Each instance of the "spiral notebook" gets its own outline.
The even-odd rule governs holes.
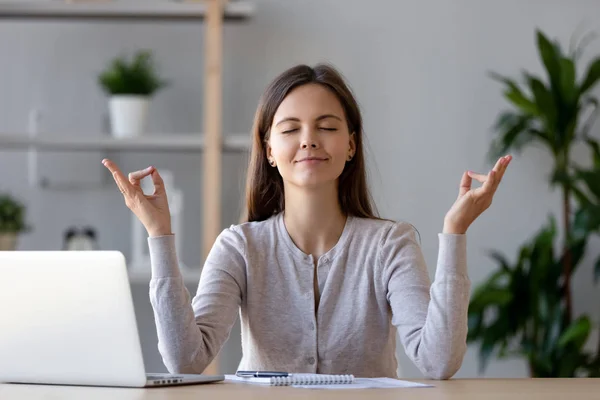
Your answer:
[[[275,386],[291,386],[300,385],[304,386],[309,385],[327,385],[350,384],[354,382],[354,375],[341,375],[315,374],[299,373],[297,374],[291,374],[287,377],[266,377],[262,378],[250,377],[240,377],[236,375],[226,375],[226,380],[236,381],[238,382],[259,384]]]

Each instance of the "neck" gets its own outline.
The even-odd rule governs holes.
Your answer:
[[[346,221],[346,217],[341,210],[338,199],[337,184],[333,184],[323,188],[309,189],[290,187],[285,187],[285,203],[284,222],[289,235],[297,247],[305,253],[310,254],[317,258],[332,248],[338,241],[343,231]]]

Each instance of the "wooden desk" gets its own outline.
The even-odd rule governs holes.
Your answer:
[[[554,400],[576,399],[577,400],[600,399],[600,379],[479,379],[440,381],[421,381],[433,384],[434,388],[388,389],[343,390],[318,390],[281,387],[265,387],[253,385],[230,383],[147,389],[131,389],[30,385],[12,385],[0,384],[0,400],[10,400],[59,399],[64,400],[79,399],[92,400],[165,400],[170,399],[183,400],[222,399],[242,400],[299,399],[362,399],[377,400],[381,399],[462,400],[529,400],[533,399]]]

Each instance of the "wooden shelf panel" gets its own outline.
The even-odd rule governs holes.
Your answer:
[[[158,151],[183,152],[203,152],[205,144],[204,136],[198,133],[190,134],[156,134],[131,138],[114,138],[108,135],[96,136],[88,135],[50,134],[44,133],[34,137],[30,137],[26,134],[6,134],[0,133],[0,150],[29,149],[55,151]],[[232,152],[243,152],[249,150],[251,143],[251,136],[247,134],[231,134],[223,136],[223,151]]]
[[[41,1],[24,0],[20,1],[0,1],[0,18],[21,19],[57,19],[78,20],[85,19],[114,20],[122,19],[131,20],[203,20],[206,14],[207,8],[205,2],[198,2],[170,1],[166,0],[158,1],[154,0],[142,2],[121,1],[117,0],[73,1]],[[224,16],[225,20],[239,20],[246,19],[252,16],[254,12],[254,4],[242,1],[229,1],[225,7]]]

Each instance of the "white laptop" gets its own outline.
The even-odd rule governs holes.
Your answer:
[[[111,251],[0,251],[0,382],[128,387],[144,387],[215,382],[224,380],[224,375],[146,374],[125,260],[121,252]]]

